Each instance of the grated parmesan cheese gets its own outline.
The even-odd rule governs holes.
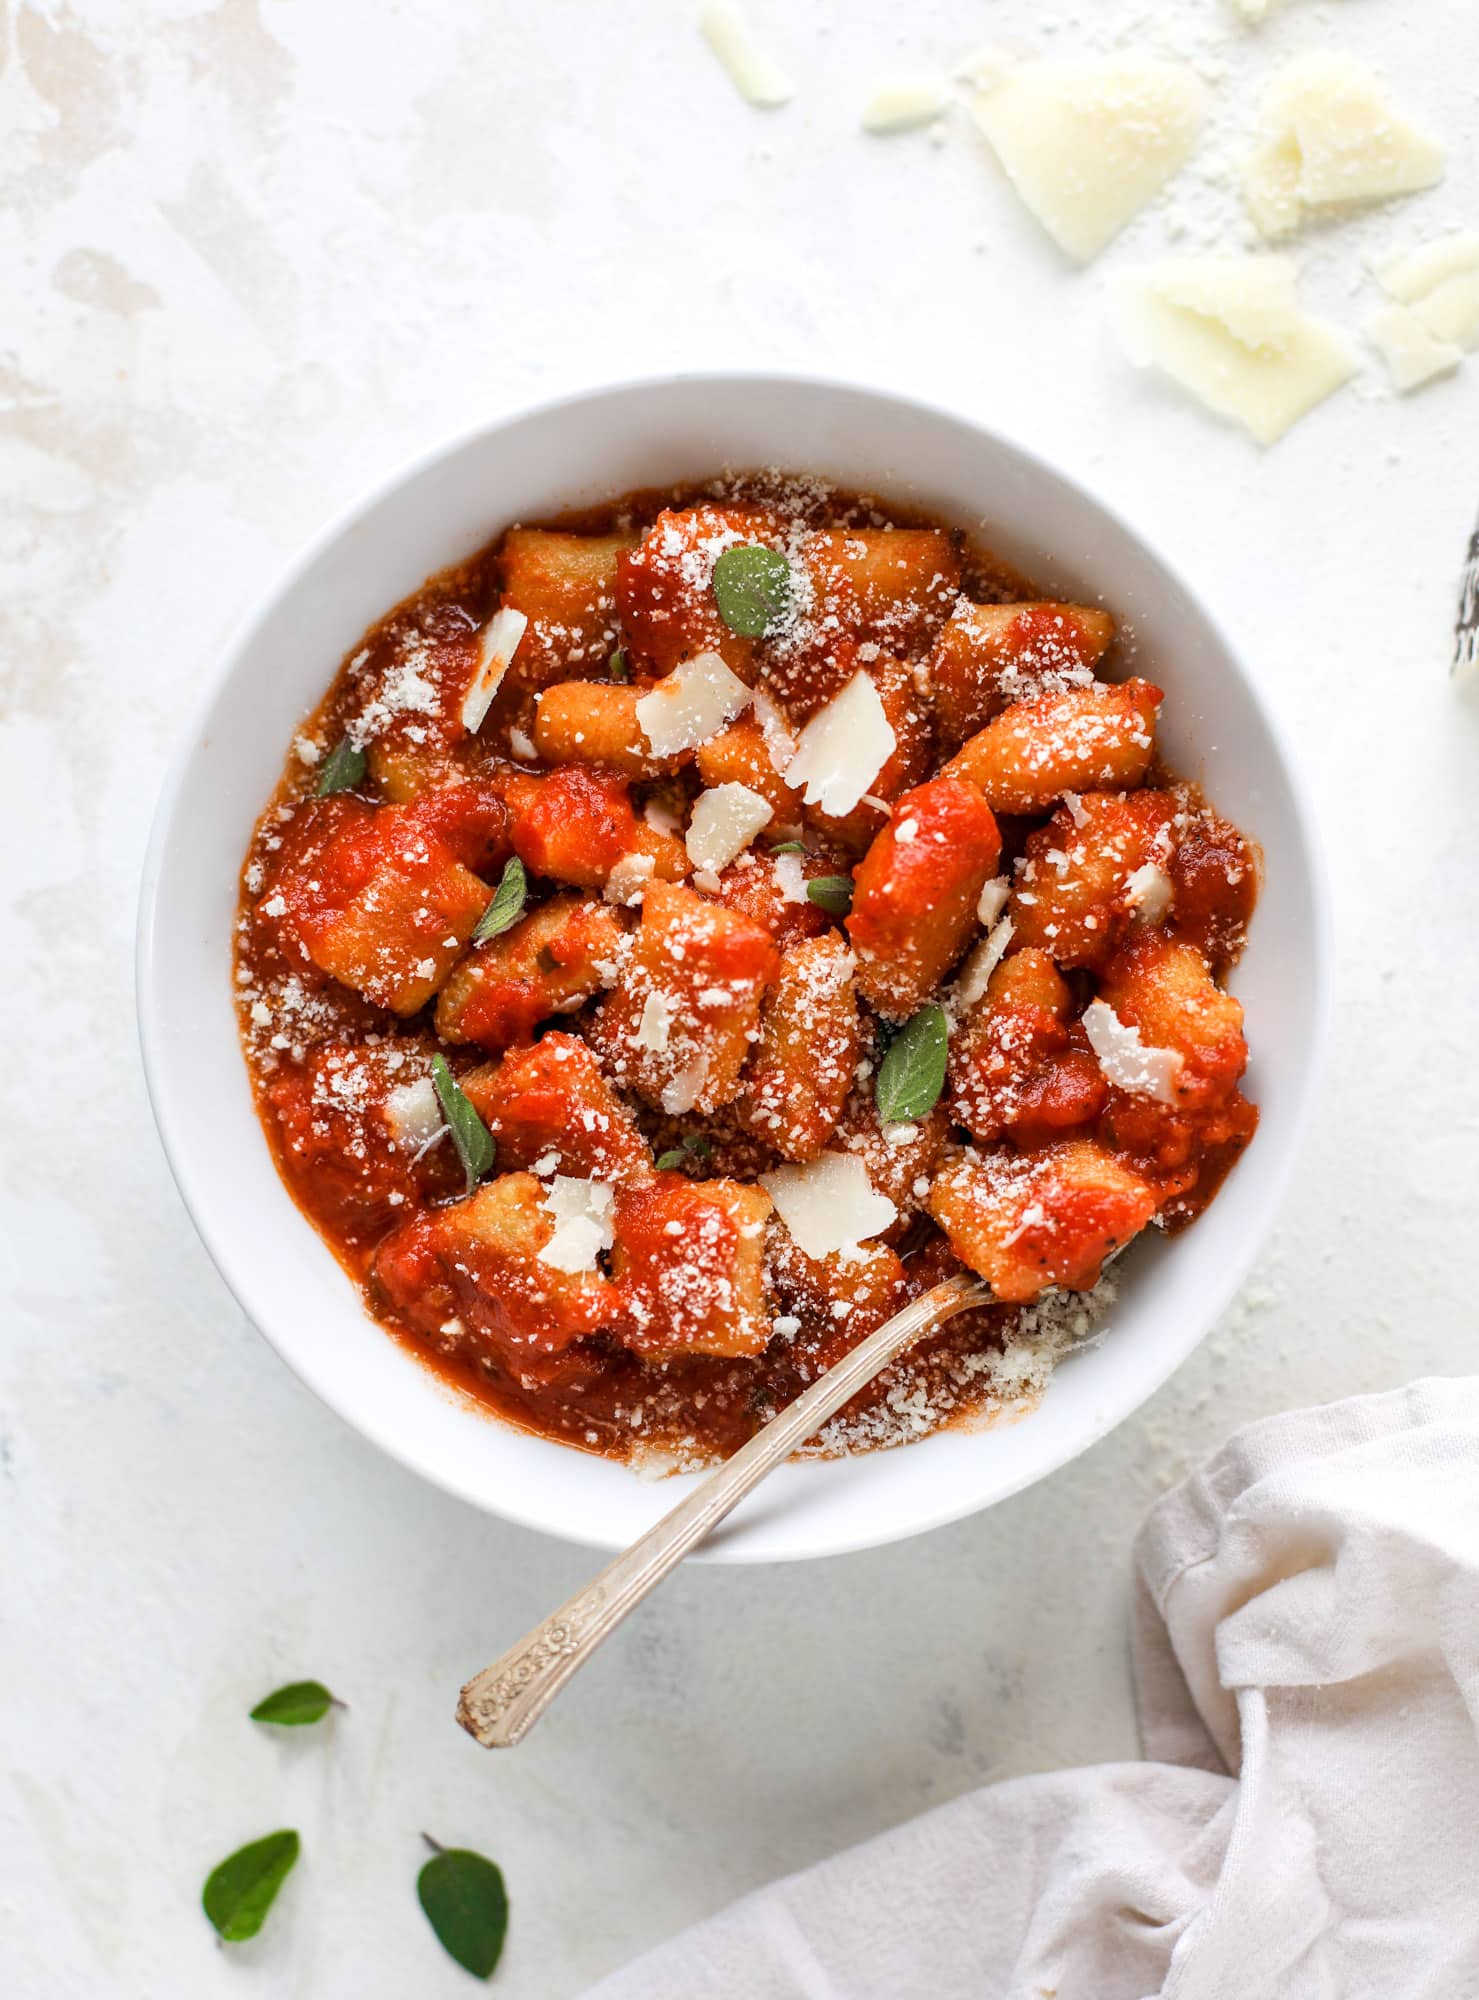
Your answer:
[[[683,662],[635,704],[636,718],[654,755],[665,757],[700,747],[751,703],[751,690],[732,673],[718,653],[704,652]]]
[[[896,749],[897,739],[873,680],[862,670],[802,728],[795,754],[784,774],[791,785],[802,789],[805,802],[835,817],[845,816],[861,802]]]
[[[1176,1052],[1144,1045],[1138,1027],[1125,1024],[1103,1000],[1095,999],[1083,1013],[1083,1026],[1107,1081],[1130,1094],[1143,1095],[1170,1106],[1177,1104],[1177,1086],[1185,1060]]]
[[[524,635],[528,622],[525,613],[511,607],[501,607],[489,621],[480,638],[478,663],[461,708],[461,722],[470,735],[479,730],[510,663]]]
[[[898,1216],[894,1203],[873,1188],[862,1160],[852,1153],[825,1152],[812,1162],[782,1167],[759,1177],[788,1231],[804,1254],[817,1259],[853,1247],[889,1228]]]

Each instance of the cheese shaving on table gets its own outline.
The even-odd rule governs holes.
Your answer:
[[[1327,52],[1311,52],[1288,63],[1271,81],[1260,108],[1260,142],[1243,169],[1244,193],[1255,224],[1264,236],[1279,237],[1297,228],[1311,210],[1352,207],[1381,201],[1430,187],[1442,179],[1445,167],[1444,149],[1395,110],[1383,79],[1351,57]]]
[[[1353,344],[1337,326],[1303,312],[1297,304],[1294,264],[1287,257],[1261,256],[1175,259],[1122,278],[1114,298],[1118,338],[1130,360],[1138,366],[1158,368],[1190,392],[1205,408],[1241,423],[1260,444],[1270,444],[1351,377],[1359,364]]]
[[[764,798],[740,783],[728,782],[703,792],[694,803],[685,841],[688,856],[698,870],[721,871],[749,846],[754,838],[773,818],[772,808]]]
[[[513,607],[501,607],[490,620],[480,637],[478,663],[461,708],[461,722],[470,735],[478,731],[527,628],[527,616]]]
[[[836,818],[847,815],[864,799],[897,747],[897,739],[873,680],[862,670],[802,728],[795,753],[784,774],[789,784],[802,789],[805,802]]]
[[[1479,346],[1479,234],[1460,232],[1377,264],[1376,276],[1395,302],[1366,319],[1362,331],[1384,359],[1397,389],[1403,393],[1460,366],[1466,350]]]
[[[701,32],[741,96],[755,108],[776,108],[788,102],[795,95],[795,87],[785,72],[756,47],[748,24],[739,9],[725,0],[707,0],[700,13]]]
[[[613,1215],[615,1192],[613,1185],[598,1180],[556,1175],[544,1196],[544,1208],[556,1225],[550,1240],[537,1252],[538,1260],[569,1275],[596,1270],[598,1253],[614,1247]]]
[[[706,652],[684,661],[635,704],[636,718],[654,755],[671,756],[701,746],[751,704],[751,690],[732,673],[718,653]]]
[[[787,1229],[803,1253],[816,1259],[856,1246],[890,1227],[898,1216],[894,1203],[873,1188],[862,1160],[851,1154],[825,1152],[812,1162],[780,1168],[759,1177]]]
[[[933,122],[949,108],[950,98],[948,87],[939,81],[900,79],[880,86],[870,97],[864,107],[861,120],[863,130],[873,135],[890,135],[918,129]]]
[[[1082,1018],[1085,1031],[1107,1081],[1128,1093],[1146,1096],[1172,1107],[1178,1102],[1177,1086],[1185,1061],[1180,1053],[1145,1045],[1138,1027],[1125,1024],[1105,1001],[1096,999],[1086,1009]]]
[[[1066,253],[1085,263],[1098,254],[1189,159],[1204,124],[1209,92],[1193,70],[1178,64],[1127,55],[1100,61],[1027,63],[986,81],[974,100],[973,115],[1025,205]]]

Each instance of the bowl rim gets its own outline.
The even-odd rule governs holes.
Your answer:
[[[162,776],[141,870],[135,937],[135,999],[142,1066],[153,1122],[180,1199],[218,1275],[257,1333],[304,1386],[346,1426],[414,1475],[486,1514],[582,1547],[615,1550],[628,1545],[594,1524],[584,1533],[551,1523],[536,1506],[524,1506],[517,1490],[492,1496],[403,1445],[393,1421],[370,1425],[351,1415],[254,1310],[250,1271],[226,1233],[218,1231],[191,1186],[164,1081],[167,1062],[156,958],[161,880],[185,780],[206,725],[260,626],[336,544],[395,494],[448,460],[512,427],[585,404],[597,409],[615,399],[694,385],[743,393],[773,387],[850,394],[961,429],[1016,458],[1033,477],[1065,489],[1140,550],[1181,591],[1185,606],[1232,661],[1284,779],[1313,920],[1309,942],[1308,1060],[1286,1112],[1284,1151],[1262,1171],[1260,1194],[1237,1254],[1229,1257],[1197,1318],[1198,1332],[1167,1345],[1166,1364],[1157,1381],[1123,1405],[1108,1401],[1093,1423],[988,1495],[943,1493],[941,1504],[898,1524],[890,1518],[853,1534],[830,1533],[778,1552],[730,1537],[722,1526],[687,1560],[739,1564],[798,1561],[856,1553],[936,1530],[991,1507],[1054,1474],[1135,1414],[1195,1351],[1240,1288],[1265,1241],[1304,1142],[1328,1040],[1332,996],[1333,920],[1327,863],[1307,782],[1286,730],[1220,619],[1124,511],[1021,437],[947,403],[854,375],[785,368],[704,367],[642,373],[585,383],[456,427],[395,465],[330,514],[232,621],[188,709]],[[481,1420],[499,1424],[497,1414],[480,1411]]]

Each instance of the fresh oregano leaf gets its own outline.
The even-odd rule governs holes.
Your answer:
[[[516,856],[507,862],[498,887],[473,932],[471,943],[480,944],[509,930],[522,913],[527,899],[527,876],[523,863]]]
[[[466,1177],[466,1192],[471,1193],[493,1165],[495,1156],[494,1141],[481,1117],[455,1080],[443,1056],[438,1053],[432,1057],[431,1069],[434,1087]]]
[[[713,1144],[708,1138],[700,1134],[685,1136],[679,1146],[664,1152],[658,1159],[656,1165],[658,1171],[673,1171],[679,1168],[687,1157],[691,1156],[701,1161],[707,1161],[713,1154]]]
[[[686,1154],[682,1147],[666,1150],[656,1159],[656,1170],[660,1172],[676,1171],[682,1164]]]
[[[338,743],[323,766],[316,787],[316,796],[325,797],[355,788],[364,778],[367,766],[365,750],[358,748],[346,734]]]
[[[804,854],[806,850],[803,842],[792,840],[772,846],[768,851],[771,856],[791,853]]]
[[[917,1011],[892,1040],[877,1073],[875,1098],[879,1119],[884,1123],[921,1119],[933,1109],[944,1087],[948,1046],[948,1023],[943,1007],[932,1001]]]
[[[501,1869],[473,1850],[443,1847],[424,1835],[435,1851],[419,1872],[416,1891],[423,1910],[442,1947],[458,1964],[481,1980],[490,1977],[501,1956],[507,1929],[509,1905]]]
[[[839,920],[847,916],[852,906],[854,887],[851,876],[840,875],[819,877],[807,884],[808,899]]]
[[[283,1726],[302,1726],[319,1722],[336,1703],[336,1698],[320,1682],[309,1680],[290,1684],[279,1688],[259,1702],[250,1712],[251,1719]]]
[[[630,678],[627,652],[618,646],[611,654],[608,663],[608,671],[610,679],[617,682],[625,682]]]
[[[285,1878],[295,1864],[301,1848],[298,1832],[284,1829],[247,1844],[221,1862],[207,1878],[201,1897],[206,1915],[224,1942],[240,1942],[256,1936]]]
[[[725,549],[714,563],[713,586],[720,614],[731,630],[743,637],[759,638],[785,617],[791,603],[792,585],[790,565],[784,556],[760,544],[746,544]]]

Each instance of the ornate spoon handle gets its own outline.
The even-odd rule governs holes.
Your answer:
[[[575,1672],[636,1605],[780,1462],[787,1458],[858,1391],[911,1344],[959,1312],[986,1301],[986,1288],[973,1278],[957,1275],[932,1288],[879,1328],[819,1378],[630,1547],[516,1645],[465,1685],[456,1712],[462,1726],[485,1747],[508,1747],[519,1741]]]

